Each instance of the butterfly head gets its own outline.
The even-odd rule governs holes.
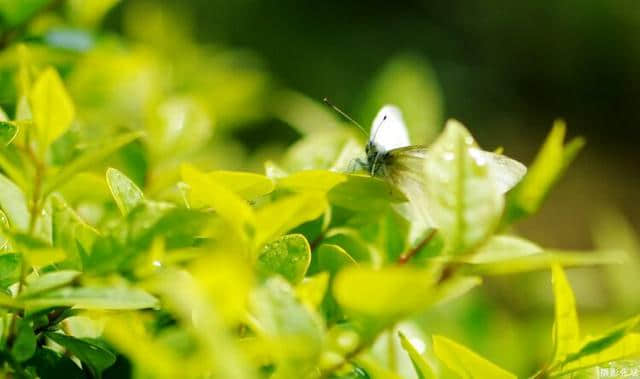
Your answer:
[[[370,140],[365,147],[367,172],[368,171],[371,176],[379,176],[381,170],[388,156],[387,152],[382,149],[374,142]]]

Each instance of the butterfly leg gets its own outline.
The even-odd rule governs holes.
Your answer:
[[[359,158],[354,158],[356,159],[351,160],[347,168],[347,173],[353,173],[362,170],[366,169],[366,165],[367,166],[365,161]]]

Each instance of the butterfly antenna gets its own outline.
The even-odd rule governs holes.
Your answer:
[[[356,121],[343,111],[339,108],[333,104],[325,97],[324,99],[323,97],[323,102],[329,106],[335,111],[341,115],[356,126],[368,137],[369,135],[365,129]]]
[[[371,140],[375,140],[375,139],[383,124],[386,120],[387,119],[387,115],[385,114],[382,119],[378,125],[375,129],[375,131],[373,137],[372,136]]]

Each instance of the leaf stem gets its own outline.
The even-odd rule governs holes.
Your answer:
[[[410,260],[430,242],[435,236],[437,232],[437,229],[432,229],[428,234],[422,241],[412,248],[405,252],[401,254],[397,261],[398,265],[404,265]]]

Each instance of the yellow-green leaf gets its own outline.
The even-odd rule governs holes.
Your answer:
[[[144,200],[144,195],[140,189],[134,182],[121,172],[119,170],[112,168],[108,168],[106,174],[107,183],[115,201],[122,214],[126,216],[132,209]]]
[[[575,138],[563,147],[566,130],[566,125],[562,120],[556,120],[545,142],[525,176],[518,186],[511,191],[507,198],[507,207],[504,218],[503,223],[509,223],[526,215],[537,212],[552,186],[559,180],[585,143],[583,138]]]
[[[315,309],[319,307],[325,295],[329,285],[329,274],[324,271],[313,276],[305,278],[295,289],[297,296],[304,302]]]
[[[75,111],[73,103],[63,84],[61,79],[57,72],[54,68],[49,67],[42,72],[36,80],[30,94],[30,99],[37,137],[41,154],[43,154],[50,145],[55,140],[68,130],[75,115]]]
[[[433,145],[429,152],[429,157],[426,161],[425,168],[429,215],[445,239],[445,252],[449,254],[462,254],[485,240],[496,229],[503,207],[503,198],[491,176],[488,164],[481,154],[471,135],[463,125],[453,119],[446,123],[445,130]]]
[[[467,257],[461,257],[460,261],[466,263],[465,272],[482,275],[500,275],[549,269],[553,264],[558,264],[564,267],[622,263],[623,255],[616,251],[569,251],[544,249],[528,240],[514,236],[497,235],[488,240],[486,244],[482,245],[474,254]]]
[[[560,377],[575,371],[614,361],[621,360],[627,358],[640,356],[640,333],[631,333],[621,338],[614,344],[595,353],[587,355],[560,366],[551,373],[551,377]]]
[[[256,247],[260,247],[265,243],[281,235],[295,227],[305,222],[310,221],[319,217],[325,212],[328,206],[325,196],[319,193],[311,192],[312,193],[297,194],[277,200],[262,207],[256,211]]]
[[[345,308],[357,313],[390,321],[402,318],[423,308],[431,303],[435,294],[435,279],[433,274],[426,269],[404,266],[393,266],[376,269],[370,267],[356,266],[348,266],[337,274],[333,287],[333,292],[337,302]]]
[[[305,237],[300,234],[287,235],[265,245],[257,258],[256,265],[256,269],[258,273],[265,276],[269,276],[275,274],[280,274],[292,284],[296,284],[302,281],[309,266],[311,258],[311,254],[309,245]]]
[[[111,154],[140,137],[142,133],[136,132],[132,132],[117,136],[100,145],[87,150],[87,152],[63,167],[49,180],[45,182],[43,193],[46,195],[60,186],[66,183],[75,175],[99,163]]]
[[[224,186],[215,182],[206,174],[189,165],[183,165],[181,170],[182,174],[182,178],[190,187],[190,197],[191,203],[195,206],[200,206],[205,205],[212,208],[221,218],[243,236],[252,231],[255,221],[255,217],[252,209],[246,201]]]
[[[266,176],[247,172],[223,171],[213,171],[206,174],[213,180],[213,181],[227,188],[241,197],[247,200],[252,200],[272,192],[274,188],[274,184],[272,180]]]
[[[555,301],[554,342],[555,346],[553,362],[559,362],[565,359],[567,355],[578,348],[580,341],[579,325],[576,308],[574,295],[566,276],[561,266],[556,264],[552,266],[552,282]]]
[[[306,171],[301,171],[278,180],[278,187],[298,192],[311,191],[317,191],[326,193],[338,184],[347,180],[346,175],[326,170],[310,170]]]
[[[405,335],[401,332],[399,332],[400,343],[405,350],[408,354],[415,369],[419,379],[435,379],[436,375],[430,363],[417,350]]]
[[[21,189],[4,175],[0,174],[0,207],[4,212],[9,220],[12,227],[19,231],[26,231],[29,225],[30,215],[25,196]]]
[[[494,379],[517,379],[516,375],[509,372],[498,366],[467,348],[443,336],[433,335],[433,347],[435,355],[450,369],[463,378],[470,379],[485,379],[489,378]]]
[[[3,114],[0,114],[0,147],[4,147],[10,144],[16,136],[18,132],[18,124],[8,121],[1,120]]]

